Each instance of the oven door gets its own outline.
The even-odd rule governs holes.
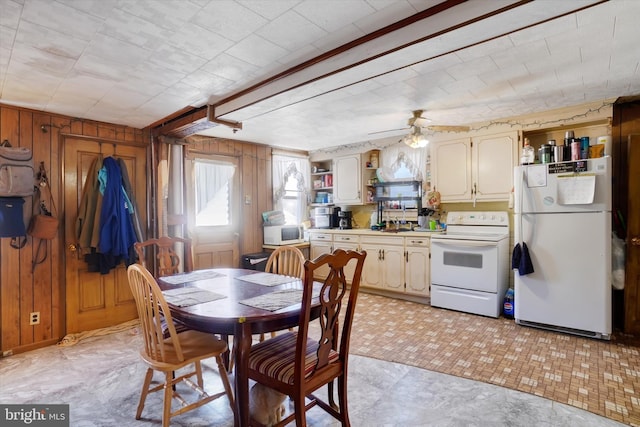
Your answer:
[[[431,278],[432,284],[450,287],[493,293],[497,292],[499,287],[498,256],[498,243],[474,240],[440,239],[432,238],[431,245]]]

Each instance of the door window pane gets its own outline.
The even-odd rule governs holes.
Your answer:
[[[231,225],[232,221],[233,179],[235,171],[235,165],[228,163],[196,160],[194,165],[195,167],[195,205],[196,211],[195,226],[220,226]]]

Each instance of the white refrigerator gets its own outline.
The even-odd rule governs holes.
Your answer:
[[[518,166],[514,171],[515,194],[514,203],[514,242],[527,245],[534,272],[520,275],[518,269],[514,269],[515,321],[519,324],[608,340],[612,331],[611,292],[611,158],[607,156],[588,160]]]

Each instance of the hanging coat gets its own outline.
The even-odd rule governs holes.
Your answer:
[[[106,256],[113,257],[114,266],[118,264],[121,258],[128,265],[135,261],[133,255],[133,244],[137,241],[135,231],[131,220],[131,216],[127,208],[127,203],[122,186],[122,177],[120,168],[116,160],[111,157],[106,157],[103,162],[103,166],[106,172],[106,181],[104,190],[102,208],[100,218],[100,232],[99,251]]]
[[[84,185],[80,204],[78,210],[78,216],[76,222],[76,237],[81,250],[85,254],[90,252],[91,248],[95,250],[98,246],[100,231],[100,222],[99,218],[102,206],[102,195],[99,190],[98,179],[98,173],[103,165],[103,158],[100,154],[92,163],[88,171],[87,177]]]

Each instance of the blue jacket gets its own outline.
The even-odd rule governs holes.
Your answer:
[[[130,259],[131,249],[133,245],[137,240],[130,213],[127,208],[127,201],[124,196],[122,188],[122,177],[120,168],[115,160],[111,157],[104,158],[103,167],[105,168],[107,180],[104,190],[102,208],[100,218],[100,230],[99,251],[107,256],[122,257],[125,261],[127,265],[131,263]]]

